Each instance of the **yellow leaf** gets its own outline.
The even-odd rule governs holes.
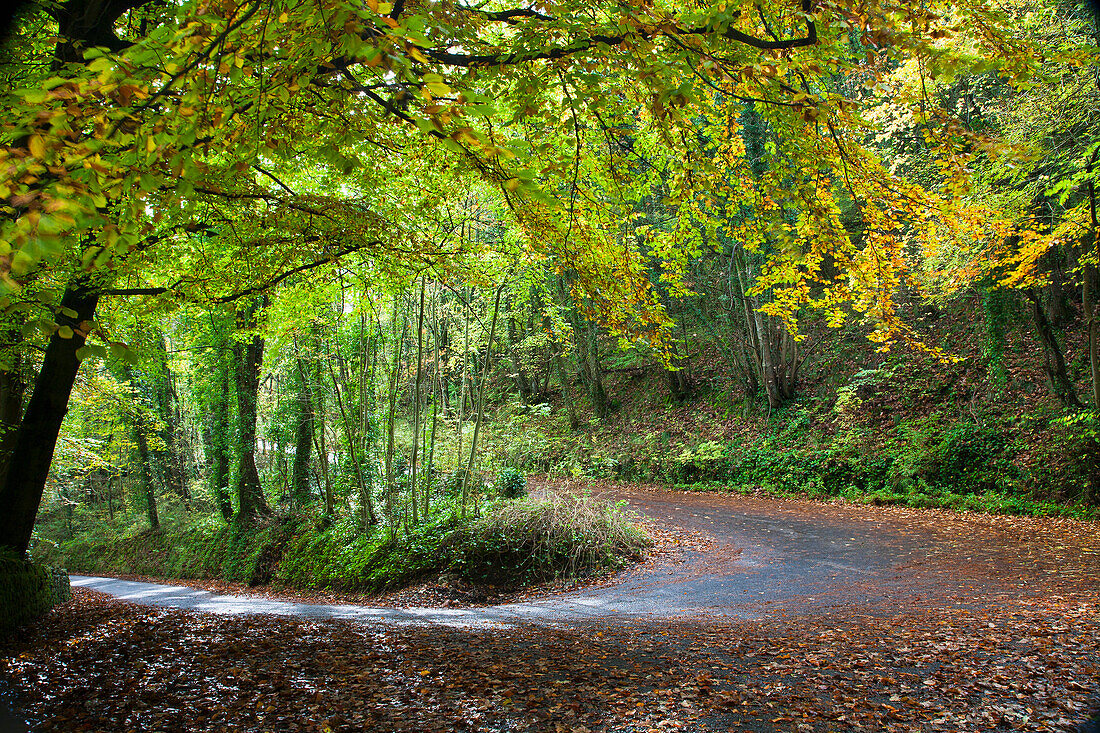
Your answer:
[[[146,143],[145,145],[147,152],[154,152],[157,147],[154,137],[151,135],[146,138]]]
[[[287,22],[289,18],[288,13],[284,11],[278,18],[278,22],[281,23],[285,23]]]
[[[429,61],[425,55],[415,46],[410,46],[408,50],[409,50],[409,55],[419,62],[427,64]]]
[[[30,139],[28,143],[29,150],[33,156],[42,159],[45,155],[45,145],[42,137],[38,135],[34,135]]]
[[[434,97],[445,96],[451,92],[450,88],[447,84],[440,82],[431,82],[424,85]]]

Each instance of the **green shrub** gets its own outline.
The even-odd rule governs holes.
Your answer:
[[[498,505],[479,519],[458,528],[448,539],[447,545],[453,558],[453,569],[470,580],[509,584],[590,573],[601,568],[615,568],[638,556],[649,543],[648,536],[632,524],[619,508],[587,497],[551,494],[544,498],[510,502]]]
[[[506,467],[500,471],[496,485],[496,491],[499,496],[508,499],[516,499],[527,495],[527,483],[525,475],[516,468]]]

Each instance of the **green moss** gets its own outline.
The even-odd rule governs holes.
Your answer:
[[[332,520],[319,516],[288,517],[262,524],[238,526],[207,519],[166,526],[163,531],[112,535],[110,524],[61,544],[57,556],[66,558],[72,567],[86,573],[135,574],[173,578],[221,578],[255,585],[264,583],[307,588],[330,588],[347,591],[380,591],[405,585],[429,575],[453,571],[472,579],[516,586],[550,577],[587,573],[596,568],[620,565],[636,554],[648,540],[616,508],[588,499],[526,499],[483,504],[480,514],[463,517],[457,502],[439,505],[426,521],[395,534],[382,525],[365,531],[354,516]]]
[[[6,555],[0,555],[0,631],[7,631],[33,620],[54,606],[71,598],[71,592],[67,572]]]

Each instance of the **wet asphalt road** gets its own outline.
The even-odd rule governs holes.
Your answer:
[[[1029,570],[1023,563],[1012,564],[1011,538],[992,538],[980,519],[956,521],[948,532],[916,513],[877,511],[873,508],[710,494],[615,490],[609,498],[626,499],[629,508],[688,533],[696,539],[655,561],[621,574],[612,582],[571,593],[522,603],[470,608],[385,608],[297,603],[249,596],[217,595],[201,589],[72,575],[72,584],[152,606],[175,607],[224,614],[264,614],[479,627],[534,623],[572,625],[610,617],[664,619],[713,616],[744,619],[856,609],[864,613],[887,612],[917,604],[945,606],[994,604],[998,595],[1026,592]]]

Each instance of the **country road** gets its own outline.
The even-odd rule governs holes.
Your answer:
[[[714,617],[749,620],[777,614],[800,615],[847,609],[883,613],[913,605],[980,608],[1012,598],[1027,597],[1090,582],[1100,570],[1100,555],[1090,541],[1092,524],[1062,520],[996,517],[882,507],[755,498],[734,495],[604,487],[602,497],[620,502],[657,524],[693,538],[659,559],[620,574],[614,581],[575,592],[526,602],[470,608],[395,608],[307,603],[243,595],[221,595],[194,588],[72,575],[72,584],[138,603],[233,615],[249,613],[464,626],[496,626],[528,622],[568,624],[606,617],[663,618]]]

